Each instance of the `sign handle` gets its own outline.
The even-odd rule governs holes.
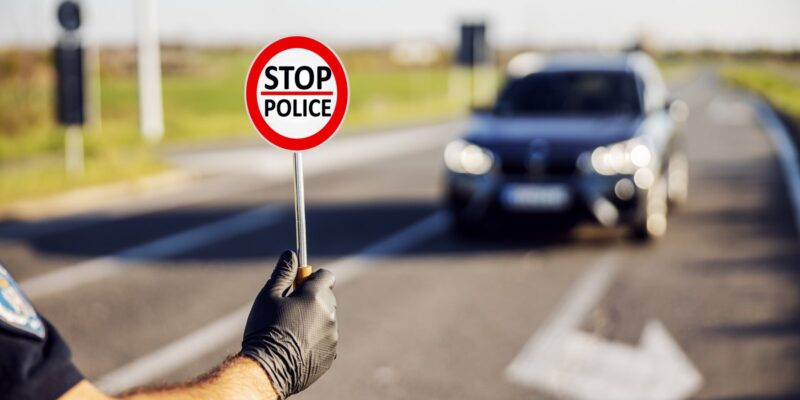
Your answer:
[[[294,191],[294,204],[296,232],[296,242],[299,267],[295,282],[295,286],[299,286],[311,273],[312,269],[307,263],[306,223],[305,218],[305,208],[303,175],[302,152],[293,152]]]

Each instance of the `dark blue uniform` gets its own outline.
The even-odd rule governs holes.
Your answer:
[[[72,363],[70,350],[55,328],[45,319],[39,316],[8,272],[0,264],[0,400],[23,400],[32,399],[39,400],[56,399],[83,379],[82,375]]]

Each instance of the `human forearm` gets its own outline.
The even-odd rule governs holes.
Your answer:
[[[166,387],[137,389],[117,398],[130,400],[259,399],[284,399],[303,390],[312,384],[329,369],[336,356],[338,333],[336,314],[336,300],[332,290],[336,279],[331,272],[321,269],[313,273],[298,287],[293,287],[298,268],[296,256],[290,250],[282,254],[272,274],[256,298],[248,318],[243,337],[241,355],[228,360],[212,372],[186,384]],[[105,395],[87,381],[82,381],[64,396],[63,400],[108,400],[113,398]]]
[[[193,400],[206,399],[213,400],[218,399],[269,400],[278,399],[263,369],[252,359],[242,356],[237,356],[227,361],[210,373],[186,384],[168,387],[137,390],[119,398],[129,400]]]
[[[115,398],[127,400],[193,400],[206,399],[213,400],[217,399],[270,400],[277,399],[277,395],[273,389],[265,372],[254,360],[243,356],[238,356],[228,360],[213,371],[191,382],[173,386],[137,389]],[[83,381],[63,396],[62,400],[107,400],[116,399],[102,393],[87,381]]]

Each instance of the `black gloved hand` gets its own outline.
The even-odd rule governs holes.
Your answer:
[[[298,267],[295,253],[286,250],[280,257],[271,277],[256,298],[246,324],[241,353],[255,359],[267,372],[278,395],[282,399],[304,390],[328,370],[336,356],[338,333],[336,317],[336,300],[332,291],[335,281],[333,273],[323,269],[317,270],[298,288],[292,291],[292,286]]]

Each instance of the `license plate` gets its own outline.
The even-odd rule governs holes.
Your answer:
[[[507,209],[518,211],[561,211],[567,209],[570,205],[572,200],[570,192],[566,185],[558,184],[512,184],[506,186],[501,193],[501,201]]]

